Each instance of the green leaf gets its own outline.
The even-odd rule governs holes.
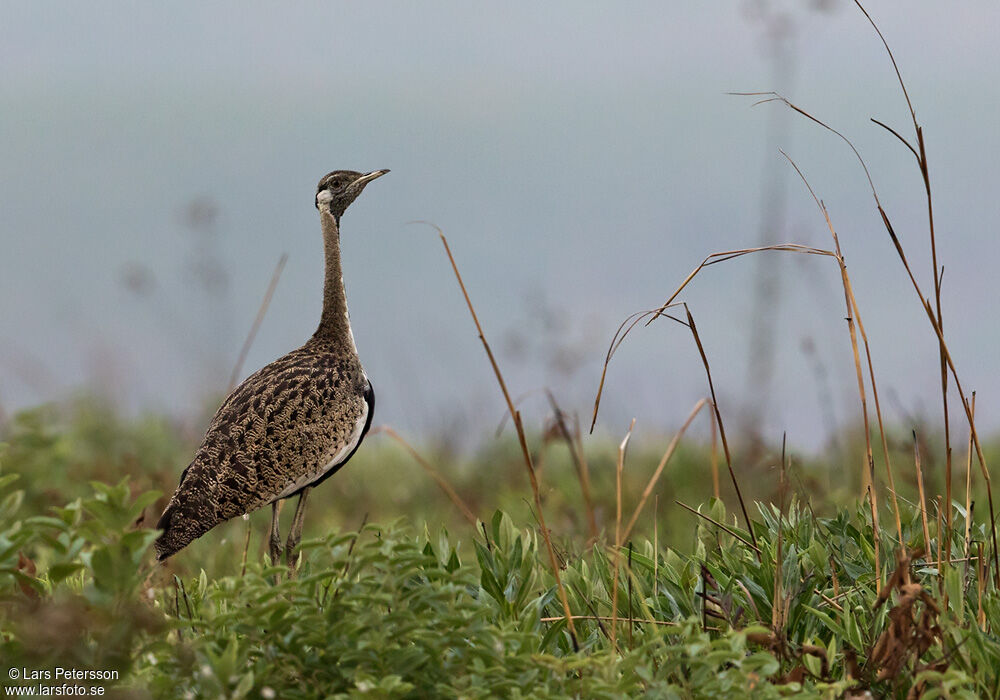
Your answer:
[[[84,568],[83,564],[79,562],[67,562],[54,564],[49,568],[47,574],[50,581],[54,584],[61,582],[78,571]]]
[[[253,671],[250,671],[243,676],[233,691],[231,697],[235,699],[246,697],[249,692],[254,688],[254,675]]]

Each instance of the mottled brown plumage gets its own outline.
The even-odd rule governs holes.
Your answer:
[[[370,426],[374,410],[374,392],[360,362],[349,321],[340,263],[339,222],[343,213],[368,182],[389,171],[377,171],[365,175],[351,171],[333,171],[320,181],[316,197],[324,238],[326,266],[322,320],[315,334],[304,345],[254,373],[230,394],[213,418],[203,443],[184,473],[157,526],[163,532],[154,545],[159,559],[165,559],[221,522],[273,503],[271,559],[277,556],[277,518],[279,501],[299,493],[300,499],[288,546],[289,560],[298,541],[305,498],[310,488],[332,475],[353,455]]]

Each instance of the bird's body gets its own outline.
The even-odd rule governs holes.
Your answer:
[[[374,411],[374,393],[356,357],[345,357],[314,338],[300,348],[267,365],[244,381],[219,408],[191,465],[184,471],[179,485],[158,526],[166,532],[156,545],[160,558],[165,558],[222,522],[293,495],[333,474],[356,450],[370,424]]]
[[[323,313],[318,330],[307,343],[252,374],[230,394],[218,410],[191,464],[183,471],[179,484],[156,527],[164,531],[154,545],[159,559],[165,559],[218,524],[273,503],[272,559],[276,557],[277,516],[281,499],[301,494],[288,546],[289,558],[301,532],[301,515],[308,490],[336,472],[354,454],[371,424],[374,411],[374,392],[359,359],[349,321],[340,265],[339,218],[368,181],[387,171],[364,174],[338,170],[321,179],[316,201],[323,229],[326,259]]]

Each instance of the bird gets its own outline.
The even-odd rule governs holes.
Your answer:
[[[272,565],[279,564],[282,551],[278,522],[284,500],[299,496],[284,552],[287,565],[294,573],[297,547],[301,539],[306,504],[310,491],[345,465],[355,453],[371,426],[375,407],[374,389],[360,361],[350,322],[341,266],[340,221],[346,210],[370,182],[390,171],[381,169],[366,173],[337,169],[319,180],[315,197],[325,248],[325,273],[322,312],[318,328],[305,344],[256,371],[233,390],[218,409],[194,458],[185,469],[156,526],[162,532],[153,544],[157,560],[162,562],[222,522],[269,505],[273,508],[268,542]]]

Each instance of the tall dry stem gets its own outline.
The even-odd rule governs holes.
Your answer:
[[[370,431],[372,435],[383,433],[401,445],[411,456],[429,475],[470,523],[475,526],[479,520],[465,502],[443,476],[424,458],[419,453],[414,447],[391,427],[386,424],[375,428]]]
[[[934,292],[936,326],[943,331],[943,320],[941,300],[941,283],[943,268],[939,266],[936,243],[933,202],[928,163],[922,128],[918,121],[898,65],[886,39],[871,16],[859,1],[855,0],[856,4],[868,20],[881,40],[893,66],[910,114],[917,141],[918,148],[914,149],[912,145],[896,131],[876,120],[872,120],[886,129],[904,143],[916,157],[925,189]],[[946,484],[946,537],[950,543],[952,525],[952,455],[948,395],[948,362],[946,358],[947,352],[942,334],[939,340],[940,378],[942,399],[945,446]]]
[[[439,228],[434,226],[439,235],[475,325],[480,340],[486,353],[505,400],[514,425],[528,474],[541,532],[546,548],[556,586],[564,612],[569,633],[575,651],[579,651],[579,644],[566,592],[561,580],[559,564],[551,540],[551,536],[545,523],[538,481],[526,437],[520,413],[515,409],[505,382],[490,346],[486,339],[477,315],[445,236]]]
[[[969,548],[972,513],[971,489],[972,483],[972,460],[973,448],[971,431],[970,431],[967,448],[966,459],[966,479],[965,512],[966,510],[964,540],[965,544],[964,553],[964,557],[969,557]],[[974,417],[975,412],[976,394],[974,390],[972,394],[970,411]]]
[[[713,491],[713,496],[716,500],[720,500],[720,488],[718,462],[718,452],[717,448],[718,436],[718,428],[713,411],[710,417],[710,467],[712,479]]]
[[[564,413],[556,401],[551,391],[545,390],[552,409],[557,428],[570,453],[580,485],[589,529],[589,538],[595,542],[599,535],[591,492],[589,469],[583,449],[578,417],[575,418],[574,425],[575,433],[571,433],[567,424]]]
[[[663,316],[689,328],[697,346],[705,369],[712,398],[712,404],[731,480],[738,499],[747,529],[752,539],[756,540],[738,481],[736,477],[722,419],[706,354],[691,313],[685,302],[674,302],[680,294],[697,275],[707,267],[755,253],[774,251],[831,257],[839,261],[843,270],[843,261],[839,253],[800,244],[778,244],[778,245],[722,251],[710,254],[692,270],[668,299],[658,308],[634,313],[624,319],[614,334],[605,358],[593,408],[591,432],[595,425],[611,359],[632,330],[644,320],[646,326]],[[681,305],[685,310],[687,319],[683,320],[670,315],[667,311]]]
[[[640,500],[626,526],[621,538],[623,540],[628,538],[650,496],[655,488],[658,481],[667,464],[678,446],[681,438],[700,411],[709,403],[708,399],[703,398],[696,403],[688,417],[672,439],[642,493]]]
[[[783,638],[784,620],[782,613],[784,606],[783,601],[784,597],[782,585],[783,555],[783,526],[785,502],[786,480],[786,437],[783,433],[780,470],[779,475],[779,505],[774,582],[771,625],[773,634],[779,639]]]
[[[923,548],[928,556],[932,556],[931,545],[928,523],[924,483],[919,446],[916,433],[917,432],[913,431],[913,446],[914,462],[917,479],[920,508],[924,540]]]
[[[241,349],[232,371],[227,391],[229,394],[235,388],[247,356],[265,316],[288,258],[288,253],[282,253],[275,267],[254,321]]]
[[[861,154],[850,140],[840,132],[791,102],[779,94],[772,92],[771,97],[757,103],[776,101],[780,102],[838,137],[851,149],[863,170],[881,219],[925,312],[938,340],[939,347],[962,404],[973,440],[977,458],[986,487],[989,510],[989,517],[995,586],[1000,587],[1000,554],[998,550],[996,526],[996,512],[993,501],[991,481],[988,466],[968,400],[964,391],[953,359],[946,343],[941,325],[928,298],[924,296],[920,286],[910,266],[904,250],[887,214],[882,205],[869,170]],[[875,122],[886,128],[910,148],[919,161],[920,155],[898,133],[881,123]],[[764,94],[762,93],[741,93],[745,94]],[[950,444],[947,451],[950,455]]]
[[[621,527],[622,517],[622,481],[625,456],[635,423],[635,418],[633,418],[624,438],[619,445],[616,466],[616,507],[615,530],[615,543],[613,561],[614,569],[613,578],[611,643],[616,647],[618,611],[618,598],[621,544],[623,540]]]

